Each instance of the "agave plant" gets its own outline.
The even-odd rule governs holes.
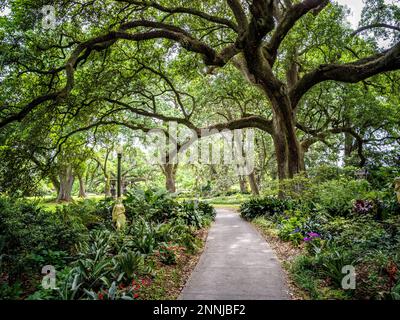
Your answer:
[[[90,234],[89,241],[77,244],[78,256],[80,258],[73,263],[74,267],[71,271],[70,274],[61,291],[65,298],[70,298],[74,299],[76,295],[80,296],[85,289],[99,288],[103,284],[108,282],[108,279],[114,277],[115,266],[110,252],[112,248],[111,243],[113,241],[113,237],[111,233],[107,231],[94,231]]]
[[[148,222],[142,218],[138,218],[132,226],[130,230],[130,234],[132,235],[131,243],[132,247],[141,253],[146,254],[152,254],[157,246],[157,237],[156,232],[151,223]]]
[[[132,252],[123,253],[117,256],[114,261],[117,269],[120,273],[130,280],[134,278],[135,275],[145,272],[145,263],[143,255],[139,253],[130,251]]]

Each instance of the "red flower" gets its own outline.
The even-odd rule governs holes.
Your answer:
[[[132,282],[132,286],[133,290],[139,290],[140,288],[140,284],[138,283],[134,280]]]
[[[137,299],[139,296],[139,294],[135,293],[133,297],[135,298],[133,299]]]
[[[102,293],[98,293],[98,296],[99,300],[103,300],[104,296]]]

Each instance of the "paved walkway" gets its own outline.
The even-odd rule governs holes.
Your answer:
[[[216,220],[209,232],[205,249],[197,265],[179,298],[183,300],[262,300],[274,300],[289,299],[282,270],[280,264],[272,250],[255,228],[241,218],[237,213],[227,209],[217,209]]]

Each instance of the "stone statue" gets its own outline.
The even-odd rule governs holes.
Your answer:
[[[400,205],[400,177],[396,177],[398,178],[395,178],[394,183],[395,191],[397,195],[397,200]]]
[[[126,224],[126,221],[125,210],[124,206],[122,202],[122,199],[117,199],[117,201],[113,209],[112,216],[112,220],[116,225],[117,230],[123,229]]]

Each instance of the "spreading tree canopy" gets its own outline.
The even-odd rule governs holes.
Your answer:
[[[135,115],[165,121],[175,121],[194,130],[200,130],[209,99],[198,106],[184,81],[193,81],[199,74],[217,77],[214,82],[223,81],[232,82],[228,90],[242,92],[244,80],[254,88],[259,99],[251,111],[242,109],[238,116],[233,118],[224,113],[225,121],[210,126],[218,129],[256,127],[272,135],[280,179],[290,178],[305,169],[304,152],[316,141],[326,141],[327,134],[344,133],[348,135],[348,148],[359,148],[361,156],[364,139],[350,118],[351,110],[340,114],[341,119],[330,114],[338,109],[338,104],[330,108],[314,102],[318,90],[337,90],[338,83],[363,83],[368,86],[367,79],[373,77],[373,82],[386,82],[378,76],[384,74],[396,79],[400,66],[399,7],[380,0],[367,0],[363,15],[363,24],[359,30],[353,30],[345,21],[345,9],[327,0],[260,0],[244,1],[238,0],[189,2],[176,0],[162,1],[115,0],[81,1],[21,1],[3,2],[12,12],[0,19],[2,57],[0,123],[2,128],[16,121],[29,121],[49,113],[63,114],[71,118],[77,117],[83,109],[88,111],[82,120],[89,128],[95,122],[111,123],[104,120],[111,112],[128,111]],[[39,14],[47,3],[56,7],[56,25],[54,29],[42,28],[49,13]],[[166,86],[159,94],[172,94],[176,110],[171,112],[171,103],[157,104],[155,91],[161,82]],[[324,125],[318,126],[309,116],[310,105],[325,116]],[[385,45],[381,46],[373,39],[361,36],[372,32],[376,36],[381,36]],[[130,126],[134,129],[148,130],[152,124],[140,122]],[[127,125],[125,121],[113,118],[112,123]]]

